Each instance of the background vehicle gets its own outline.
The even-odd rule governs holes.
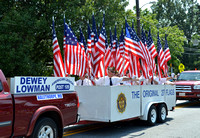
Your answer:
[[[186,71],[182,72],[178,78],[177,79],[175,83],[176,85],[176,98],[179,100],[196,100],[200,99],[200,71],[198,70],[192,70],[190,71]]]
[[[13,137],[30,137],[34,138],[41,137],[50,136],[55,138],[63,136],[63,130],[64,126],[75,123],[77,121],[78,103],[78,98],[76,93],[74,90],[73,83],[70,83],[70,78],[49,77],[15,77],[11,82],[11,92],[5,77],[0,69],[0,128],[0,137],[6,137],[4,138]],[[68,86],[69,89],[63,89],[62,85],[63,86]]]

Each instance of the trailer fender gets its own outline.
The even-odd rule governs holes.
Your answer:
[[[144,110],[144,114],[139,118],[142,120],[147,120],[148,118],[148,114],[149,110],[152,105],[156,105],[160,103],[166,103],[163,101],[158,101],[154,102],[149,102],[146,106]]]
[[[57,112],[59,114],[61,121],[63,127],[63,122],[64,122],[62,114],[60,110],[55,106],[44,106],[39,108],[38,108],[33,115],[33,116],[30,123],[27,134],[27,136],[30,136],[32,134],[34,127],[36,123],[36,122],[40,116],[41,115],[45,113],[46,112],[52,111],[50,112],[54,111],[52,112]]]

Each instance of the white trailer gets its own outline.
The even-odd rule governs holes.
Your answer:
[[[173,111],[176,104],[176,91],[175,86],[169,85],[142,85],[138,86],[75,86],[75,90],[77,91],[79,97],[80,105],[78,112],[81,120],[94,121],[108,122],[112,122],[129,119],[134,118],[139,118],[142,120],[147,120],[150,125],[155,125],[156,121],[161,122],[165,122],[167,114],[169,110]]]

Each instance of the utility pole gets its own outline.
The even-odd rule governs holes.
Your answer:
[[[137,22],[137,34],[140,39],[140,13],[139,4],[139,0],[136,0],[136,8]]]

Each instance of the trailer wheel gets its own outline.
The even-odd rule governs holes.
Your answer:
[[[157,116],[157,111],[155,106],[153,105],[152,105],[149,110],[148,115],[148,121],[147,119],[148,124],[152,126],[156,124]]]
[[[57,138],[58,136],[58,129],[56,124],[52,119],[48,118],[44,118],[40,119],[36,124],[35,127],[31,136],[31,138],[42,138],[40,137],[49,138]]]
[[[166,106],[163,104],[162,104],[158,106],[158,122],[163,123],[166,121],[167,111]]]

